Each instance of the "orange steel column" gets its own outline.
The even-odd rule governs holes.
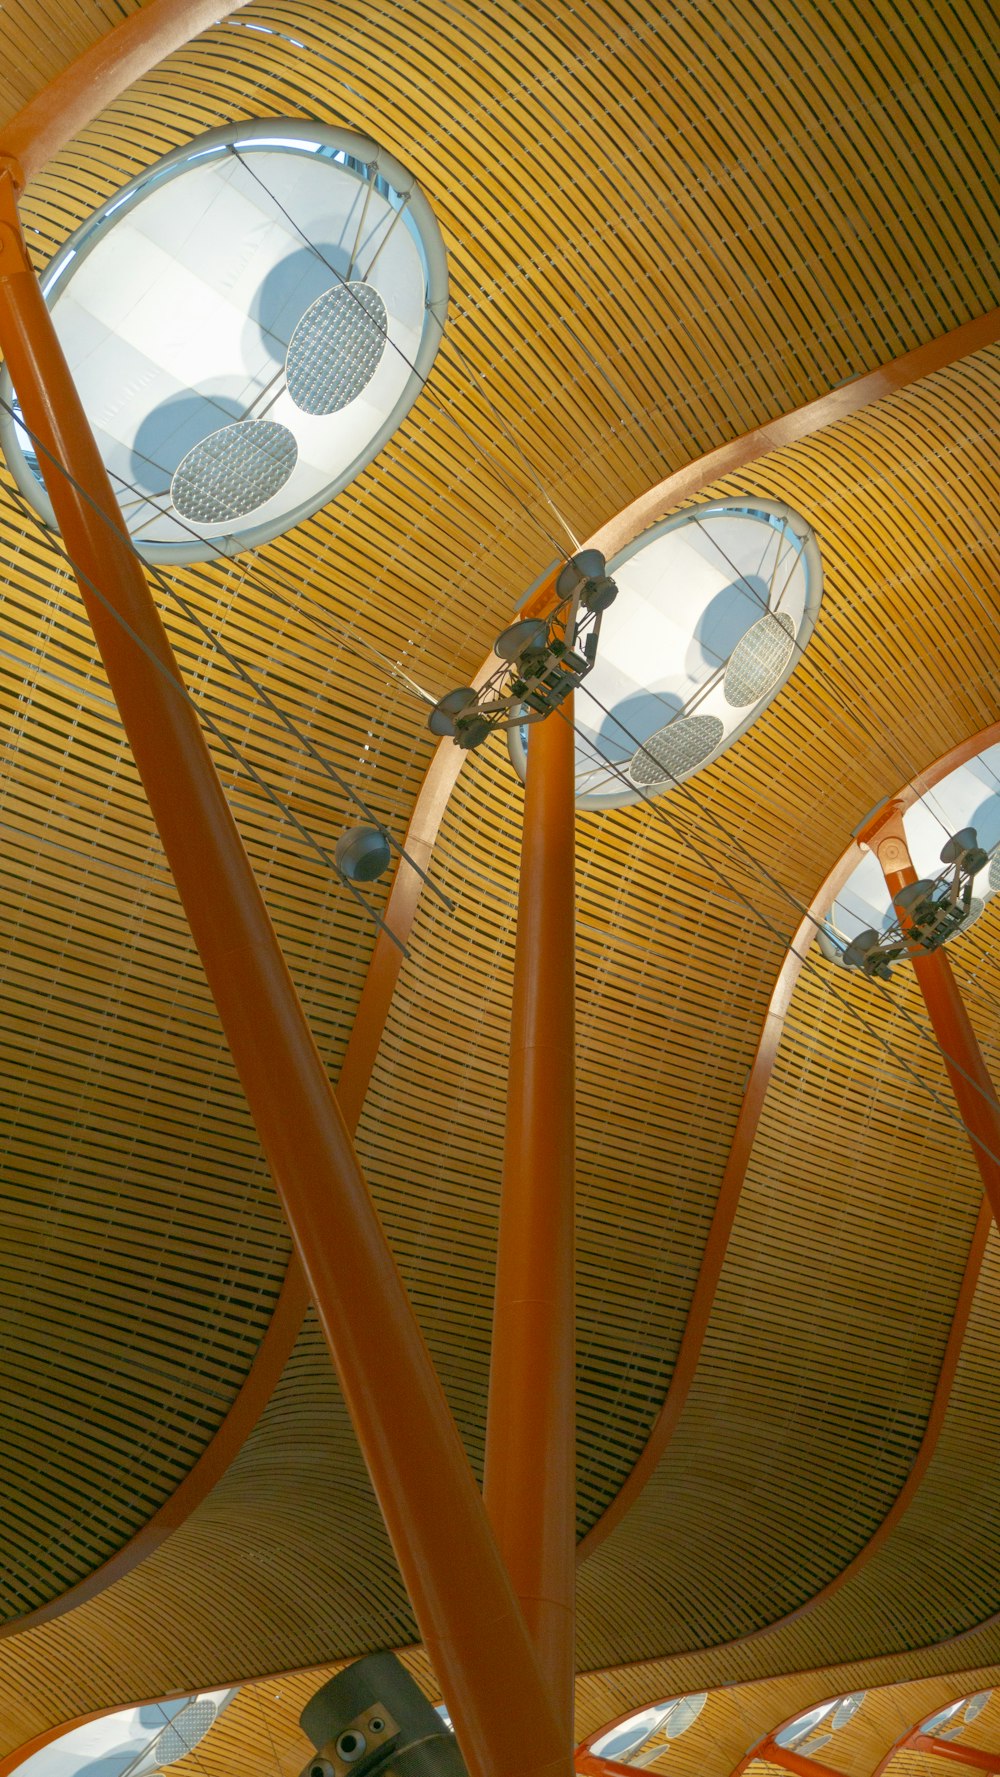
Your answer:
[[[575,743],[569,703],[554,715],[531,727],[527,755],[507,1104],[484,1485],[486,1504],[562,1724],[567,1755],[571,1746],[575,1671],[574,1573],[575,1569],[574,1010],[574,893]]]
[[[129,740],[328,1342],[416,1617],[475,1777],[519,1777],[570,1772],[572,1761],[457,1432],[366,1187],[351,1140],[295,991],[192,705],[135,640],[178,682],[179,672],[133,547],[118,533],[121,516],[25,249],[9,166],[0,173],[0,343],[28,426],[41,442],[39,459]],[[46,449],[77,479],[81,492],[45,457]]]
[[[843,1774],[811,1757],[787,1748],[779,1747],[774,1740],[768,1740],[753,1750],[750,1762],[754,1759],[760,1759],[773,1766],[777,1766],[793,1774],[793,1777],[843,1777]]]
[[[1000,1751],[990,1752],[955,1741],[944,1740],[918,1732],[905,1743],[908,1749],[933,1756],[987,1772],[1000,1773]]]
[[[913,955],[912,964],[946,1066],[956,1103],[970,1136],[970,1143],[995,1221],[1000,1225],[1000,1104],[948,958],[943,947],[929,953]],[[892,803],[860,830],[859,837],[878,856],[891,896],[917,880],[905,837],[901,809]]]

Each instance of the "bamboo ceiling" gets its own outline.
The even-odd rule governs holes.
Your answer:
[[[99,201],[166,150],[229,118],[302,114],[368,131],[416,173],[444,229],[452,287],[450,322],[426,392],[380,458],[326,511],[253,557],[180,571],[172,581],[401,836],[432,753],[421,706],[351,639],[366,636],[436,694],[471,677],[519,597],[566,545],[538,482],[582,539],[681,465],[996,305],[998,20],[987,6],[720,5],[409,5],[277,1],[238,12],[137,83],[32,181],[23,211],[39,266]],[[581,1681],[585,1729],[645,1698],[841,1663],[881,1662],[884,1683],[1000,1660],[997,1602],[996,1254],[989,1243],[938,1436],[934,1402],[975,1236],[979,1186],[915,997],[904,982],[885,995],[811,965],[797,984],[690,1397],[645,1490],[581,1567],[580,1666],[634,1664],[620,1681]],[[3,612],[3,1040],[8,1130],[0,1211],[0,1615],[10,1623],[60,1595],[125,1546],[211,1444],[259,1349],[289,1260],[282,1222],[66,566],[4,486],[0,499]],[[579,822],[579,1526],[593,1532],[639,1458],[669,1387],[758,1035],[789,936],[866,810],[996,718],[1000,350],[985,350],[706,489],[786,499],[816,527],[827,577],[819,629],[799,670],[753,732],[683,795]],[[160,1551],[93,1601],[0,1643],[0,1752],[55,1720],[128,1699],[328,1661],[412,1639],[413,1626],[321,1341],[309,1319],[263,1418],[226,1475]],[[473,1460],[482,1450],[519,816],[519,790],[499,746],[467,762],[444,816],[433,867],[457,910],[424,895],[358,1128],[361,1154]],[[372,946],[372,928],[262,793],[215,750],[329,1067],[342,1063]],[[349,805],[163,597],[193,694],[326,847],[352,819]],[[80,1],[41,31],[34,5],[0,11],[0,110],[11,112],[120,15]],[[981,1039],[996,1062],[996,912],[956,948]],[[899,1522],[836,1589],[884,1521],[922,1449],[929,1461]]]

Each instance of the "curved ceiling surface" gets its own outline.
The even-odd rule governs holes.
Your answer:
[[[996,299],[995,32],[972,6],[919,18],[781,0],[762,31],[759,9],[497,7],[485,17],[346,4],[331,23],[320,4],[281,0],[237,13],[142,79],[33,180],[22,206],[40,262],[133,174],[224,119],[300,115],[369,132],[414,172],[441,222],[452,276],[452,312],[427,388],[384,451],[341,498],[249,559],[179,568],[160,592],[182,665],[205,714],[245,758],[212,741],[329,1066],[340,1067],[375,931],[323,860],[355,812],[349,795],[249,691],[197,626],[210,624],[350,788],[402,837],[431,752],[411,680],[434,695],[474,675],[521,596],[555,558],[684,463],[986,310]],[[643,1450],[673,1373],[753,1053],[789,935],[869,807],[996,718],[998,636],[982,605],[998,564],[997,352],[987,350],[730,476],[704,496],[786,502],[816,530],[824,560],[823,616],[803,661],[755,726],[684,795],[580,820],[580,1529],[597,1526]],[[258,1350],[288,1259],[278,1213],[64,562],[5,483],[0,521],[5,587],[5,1067],[19,1111],[4,1200],[4,1344],[17,1356],[5,1449],[7,1618],[55,1598],[126,1542],[209,1444]],[[1000,1549],[988,1509],[996,1451],[986,1355],[995,1321],[988,1254],[936,1451],[911,1507],[865,1568],[794,1623],[783,1623],[859,1554],[892,1506],[925,1435],[975,1231],[979,1190],[909,983],[884,996],[805,968],[795,989],[694,1384],[672,1442],[641,1495],[581,1569],[581,1665],[637,1664],[597,1719],[724,1682],[840,1662],[882,1661],[886,1682],[972,1664],[946,1644],[990,1616]],[[322,1346],[308,1322],[279,1388],[230,1472],[159,1553],[100,1597],[0,1648],[0,1713],[9,1745],[74,1712],[406,1643],[413,1626]],[[433,866],[456,911],[424,896],[359,1127],[361,1152],[473,1460],[482,1448],[518,829],[518,787],[497,746],[469,760],[446,810]],[[956,946],[986,1048],[994,1044],[994,922],[991,909]],[[12,108],[103,26],[99,8],[82,8],[36,52],[40,77],[9,93]],[[0,17],[0,41],[19,67],[28,10]],[[961,1480],[969,1447],[981,1463],[981,1498]],[[920,1560],[930,1526],[942,1544],[933,1572]],[[995,1629],[984,1628],[982,1662],[1000,1655]],[[864,1680],[818,1686],[803,1707]]]

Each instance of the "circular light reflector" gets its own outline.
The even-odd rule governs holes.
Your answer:
[[[361,282],[337,284],[322,294],[306,312],[293,333],[286,358],[287,389],[296,407],[306,414],[323,416],[338,412],[361,395],[374,376],[385,350],[388,326],[385,306],[377,290]]]
[[[269,420],[246,420],[217,430],[188,452],[171,479],[171,501],[181,517],[201,526],[228,524],[256,510],[282,489],[293,472],[298,454],[295,438],[287,428]]]
[[[757,702],[764,697],[779,683],[789,663],[795,645],[794,626],[788,613],[780,612],[773,615],[768,614],[753,624],[734,649],[727,666],[723,682],[724,695],[730,705],[740,708]]]
[[[633,783],[641,787],[661,787],[688,775],[715,751],[723,737],[723,723],[716,716],[696,716],[678,718],[649,737],[635,753],[629,765],[629,775]]]

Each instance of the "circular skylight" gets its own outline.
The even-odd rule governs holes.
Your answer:
[[[714,760],[748,728],[786,682],[809,639],[819,607],[822,575],[818,546],[807,523],[784,505],[755,498],[695,506],[649,529],[607,564],[619,593],[603,618],[596,664],[575,696],[577,797],[581,807],[599,809],[626,805],[668,791]],[[509,735],[512,762],[523,777],[529,730],[516,728]]]
[[[117,193],[72,236],[43,275],[43,290],[132,537],[142,554],[155,561],[201,561],[261,544],[310,515],[332,498],[379,452],[419,393],[440,340],[448,298],[444,246],[428,203],[403,167],[363,135],[309,123],[272,119],[216,129],[166,157]],[[0,409],[0,441],[18,485],[51,525],[56,524],[28,434]],[[6,371],[2,398],[14,403]]]
[[[907,842],[918,878],[934,881],[944,870],[940,855],[943,846],[951,836],[971,826],[976,830],[978,844],[987,854],[987,861],[973,879],[971,906],[960,932],[968,930],[1000,888],[1000,744],[958,767],[904,812],[903,821]],[[897,921],[879,861],[873,852],[865,852],[832,903],[820,935],[821,949],[831,960],[839,961],[847,944],[865,930],[886,931]]]
[[[156,1773],[190,1755],[237,1692],[233,1688],[176,1699],[133,1706],[101,1716],[67,1730],[47,1746],[29,1756],[17,1768],[18,1777],[156,1777]]]
[[[864,1702],[866,1693],[858,1692],[825,1701],[813,1707],[794,1719],[773,1735],[775,1746],[785,1749],[801,1751],[810,1755],[826,1744],[837,1732],[851,1721]]]
[[[707,1699],[707,1693],[698,1693],[668,1700],[641,1710],[616,1724],[589,1743],[589,1751],[597,1757],[641,1767],[663,1750],[663,1743],[679,1738],[699,1716]]]
[[[993,1691],[986,1691],[958,1699],[922,1722],[920,1731],[936,1738],[948,1740],[959,1738],[965,1726],[975,1721],[990,1701]]]

